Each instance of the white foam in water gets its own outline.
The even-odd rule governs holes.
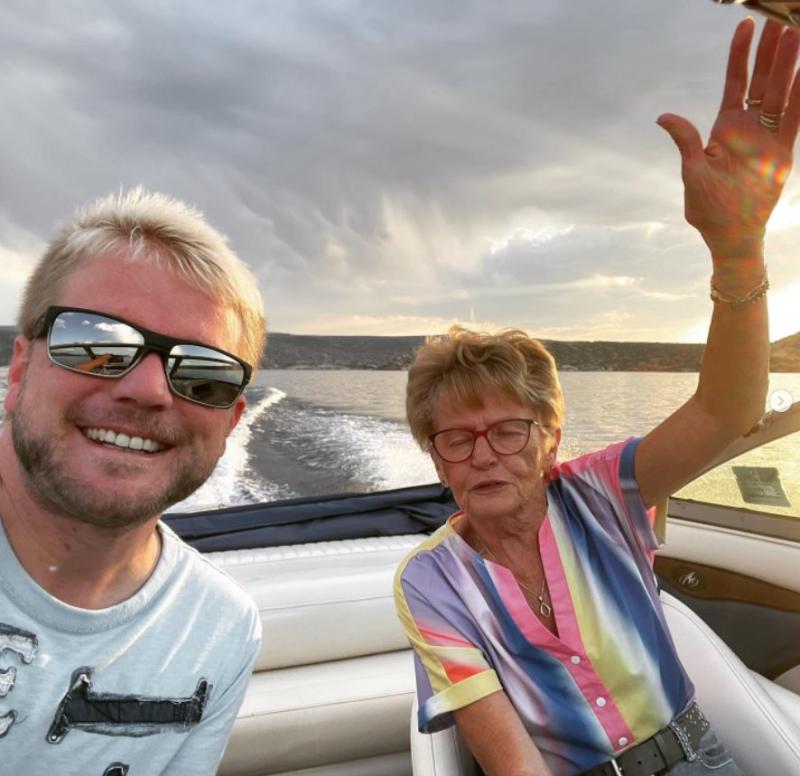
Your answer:
[[[242,418],[227,440],[226,451],[211,476],[204,485],[188,498],[170,508],[170,511],[186,511],[245,503],[275,500],[285,495],[278,486],[253,477],[249,472],[249,458],[248,447],[252,434],[252,426],[267,409],[277,404],[287,396],[284,392],[275,388],[269,388],[265,397],[252,406],[248,405]]]
[[[355,465],[357,478],[370,483],[375,490],[392,489],[437,482],[438,478],[430,457],[420,450],[405,424],[368,417],[347,415],[336,415],[334,432],[341,440],[348,451],[348,456]]]

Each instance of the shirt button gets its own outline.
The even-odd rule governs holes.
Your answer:
[[[596,699],[596,705],[599,707],[605,707],[606,703],[606,699],[602,697],[600,697]]]
[[[570,660],[572,664],[577,665],[581,663],[581,658],[578,656],[571,656]]]
[[[628,744],[628,740],[627,737],[622,737],[618,739],[618,745],[622,747],[626,746]]]

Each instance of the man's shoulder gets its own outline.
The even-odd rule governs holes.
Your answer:
[[[174,560],[175,571],[182,586],[197,600],[203,600],[206,605],[214,608],[216,612],[227,612],[229,618],[243,618],[258,619],[258,609],[254,600],[241,584],[222,568],[197,550],[187,544],[162,522],[158,524],[165,549]]]

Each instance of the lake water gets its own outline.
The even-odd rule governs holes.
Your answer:
[[[263,370],[247,390],[248,409],[230,438],[227,451],[208,482],[179,508],[194,508],[343,492],[365,492],[433,482],[437,479],[429,457],[421,452],[411,438],[404,421],[405,372],[347,371],[283,371]],[[567,459],[633,435],[645,434],[691,395],[698,379],[695,373],[602,373],[568,372],[561,375],[568,411],[560,457]],[[796,434],[781,442],[780,457],[795,469],[789,489],[800,497],[800,435]],[[772,374],[770,390],[787,390],[795,401],[800,401],[800,375]],[[0,394],[5,395],[6,368],[0,369]]]
[[[205,504],[229,503],[341,492],[360,492],[395,488],[437,481],[430,458],[421,452],[411,438],[404,420],[405,373],[365,371],[263,371],[248,392],[250,406],[213,478],[185,504],[194,508]],[[694,392],[698,375],[683,373],[656,373],[568,372],[561,375],[567,406],[567,416],[560,456],[563,460],[600,448],[631,435],[643,435],[671,413]],[[800,401],[800,375],[775,374],[771,379],[770,390],[785,390]],[[800,463],[800,439],[797,434],[782,442],[781,460]],[[800,472],[794,472],[791,490],[800,496]],[[750,466],[766,462],[750,458]]]

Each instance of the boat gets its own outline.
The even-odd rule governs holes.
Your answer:
[[[450,492],[439,484],[378,493],[298,499],[165,516],[172,529],[240,582],[257,602],[263,625],[263,645],[219,773],[223,776],[411,776],[479,774],[477,767],[453,730],[425,737],[414,730],[415,685],[411,651],[394,614],[392,579],[401,558],[456,510]],[[734,443],[695,483],[674,496],[666,507],[667,540],[654,561],[669,622],[681,657],[696,686],[701,705],[748,775],[800,774],[800,402],[785,401],[781,411],[768,412],[753,432]],[[715,482],[744,503],[705,498]]]

